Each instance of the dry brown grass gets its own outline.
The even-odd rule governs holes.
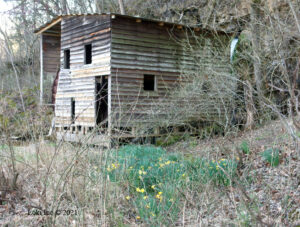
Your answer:
[[[111,153],[95,147],[68,143],[56,144],[49,142],[41,141],[37,143],[31,143],[13,147],[16,159],[16,170],[19,175],[17,182],[17,188],[11,188],[10,181],[12,177],[9,147],[5,145],[1,145],[1,169],[3,173],[1,177],[1,203],[0,207],[1,225],[16,226],[34,226],[44,224],[51,226],[90,226],[141,225],[143,221],[137,221],[132,213],[130,205],[126,202],[124,189],[126,186],[121,183],[112,183],[101,169],[109,159]],[[196,156],[207,157],[218,160],[223,157],[232,158],[238,156],[238,147],[242,141],[247,141],[250,145],[250,155],[240,155],[242,161],[238,171],[239,177],[237,182],[229,187],[222,186],[218,187],[212,184],[193,184],[190,188],[180,191],[181,195],[182,208],[178,219],[172,222],[180,226],[210,225],[217,226],[227,225],[244,226],[261,225],[284,226],[295,225],[299,219],[299,160],[289,138],[277,121],[257,130],[244,133],[233,139],[223,138],[218,138],[202,141],[191,138],[167,148],[170,152],[184,152],[186,159],[192,159]],[[278,147],[282,150],[280,167],[271,167],[261,159],[260,153],[266,147]],[[76,210],[79,215],[28,215],[28,210],[32,210],[37,209],[50,211],[61,210]],[[3,187],[6,183],[6,194],[3,198]]]

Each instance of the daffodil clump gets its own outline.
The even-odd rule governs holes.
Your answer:
[[[112,163],[108,163],[106,170],[110,180],[115,182],[119,182],[126,186],[126,193],[124,197],[124,201],[133,207],[136,214],[136,220],[153,225],[162,225],[167,219],[172,220],[177,217],[180,210],[180,200],[182,195],[179,191],[191,186],[195,183],[207,183],[212,182],[218,185],[222,184],[228,186],[231,182],[231,178],[234,174],[236,167],[236,162],[227,159],[213,160],[206,160],[198,158],[192,160],[186,160],[183,155],[177,154],[168,154],[164,149],[151,146],[126,146],[113,153],[117,157],[114,157]]]
[[[205,183],[213,183],[216,185],[222,185],[227,186],[231,184],[232,184],[232,180],[235,176],[237,165],[237,161],[221,158],[223,159],[217,160],[210,160],[200,159],[193,165],[196,167],[193,175],[194,177],[195,178],[191,180],[197,181],[195,180]]]
[[[162,221],[166,215],[172,215],[176,216],[179,209],[179,196],[176,187],[181,187],[185,184],[186,178],[186,170],[185,166],[182,162],[183,158],[179,155],[168,155],[164,149],[147,146],[125,146],[115,152],[117,156],[112,163],[107,165],[106,170],[110,180],[116,182],[122,182],[126,179],[128,187],[128,193],[125,195],[124,200],[133,205],[135,208],[137,214],[136,219],[140,221],[144,221],[149,223],[153,223],[153,219]]]

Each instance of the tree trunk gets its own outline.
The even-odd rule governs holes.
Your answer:
[[[253,58],[254,75],[255,79],[256,89],[258,96],[259,100],[260,108],[262,107],[263,94],[262,89],[262,76],[261,63],[260,52],[261,48],[260,41],[261,32],[260,30],[261,16],[259,0],[257,1],[253,0],[252,4],[251,5],[251,11],[250,15],[251,21],[251,32],[252,38]]]
[[[66,15],[67,13],[68,15],[67,4],[67,0],[61,0],[62,9],[60,10],[62,10],[62,14]]]
[[[125,12],[124,4],[123,0],[117,0],[119,1],[119,5],[121,14],[123,14],[124,16]]]
[[[95,0],[96,11],[97,13],[101,13],[101,11],[100,0]]]
[[[252,129],[254,125],[254,120],[255,108],[253,98],[253,88],[249,80],[246,80],[244,86],[244,97],[246,110],[247,114],[247,118],[245,126],[246,131],[248,129]]]

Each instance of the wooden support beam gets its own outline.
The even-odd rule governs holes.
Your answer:
[[[158,25],[160,26],[164,26],[164,22],[159,22]]]
[[[143,21],[140,19],[136,19],[137,24],[138,23],[141,23]]]
[[[136,131],[137,131],[135,127],[132,127],[131,132],[132,135],[136,135]]]
[[[154,129],[154,134],[159,135],[160,133],[160,129],[161,128],[157,127],[155,128]]]
[[[43,82],[44,78],[43,71],[43,35],[41,35],[40,38],[40,105],[44,104],[43,103]]]
[[[182,29],[184,27],[181,25],[177,25],[177,29]]]

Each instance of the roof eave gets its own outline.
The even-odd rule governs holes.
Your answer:
[[[50,22],[46,24],[38,29],[33,32],[38,35],[44,32],[60,22],[61,22],[62,18],[62,16],[59,16],[57,17]]]

